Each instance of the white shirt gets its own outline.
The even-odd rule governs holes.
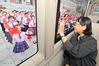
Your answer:
[[[29,27],[36,27],[36,21],[35,20],[31,20],[29,23]]]
[[[2,16],[1,19],[1,23],[3,23],[3,18],[4,20],[5,16]]]
[[[15,27],[11,24],[13,23],[8,22],[9,27],[11,28]],[[8,32],[9,32],[8,27],[7,29],[5,25],[5,31]]]
[[[20,39],[18,34],[14,34],[13,37],[13,43],[17,42],[21,42],[27,39],[26,38],[25,32],[21,32],[20,34],[21,38]]]

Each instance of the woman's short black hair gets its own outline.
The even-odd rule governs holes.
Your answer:
[[[82,26],[86,26],[86,28],[83,33],[86,35],[92,35],[92,22],[90,18],[88,17],[81,16],[83,17],[79,17],[77,20]]]

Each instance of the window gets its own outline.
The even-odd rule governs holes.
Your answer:
[[[95,12],[99,12],[99,6],[97,6],[95,10]]]
[[[22,3],[22,0],[16,0],[16,3],[20,3],[18,4]]]
[[[4,7],[6,7],[6,9],[4,9],[0,10],[0,58],[1,56],[0,61],[0,66],[17,66],[21,64],[22,63],[23,63],[34,55],[38,52],[38,47],[37,32],[37,15],[36,0],[35,0],[35,4],[31,5],[25,5],[24,3],[20,4],[10,3],[9,2],[5,3],[7,2],[3,3],[1,1],[1,5]]]
[[[84,15],[88,1],[89,0],[58,0],[57,9],[56,22],[56,28],[55,32],[56,30],[55,35],[55,43],[59,41],[61,38],[58,31],[59,24],[59,20],[64,19],[65,19],[65,26],[64,24],[65,30],[64,28],[65,32],[64,30],[66,36],[68,34],[72,31],[73,31],[73,27],[75,22],[76,22],[77,18]]]
[[[7,0],[0,0],[0,2],[7,2]]]

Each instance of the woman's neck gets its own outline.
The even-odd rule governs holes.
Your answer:
[[[82,34],[81,32],[78,36],[78,40],[80,40],[80,38],[84,36],[83,32]]]
[[[80,33],[79,36],[82,37],[85,35],[82,33]]]

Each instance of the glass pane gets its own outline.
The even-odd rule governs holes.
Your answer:
[[[6,2],[6,0],[0,0],[0,2]]]
[[[36,12],[36,0],[28,1],[28,5],[26,0],[25,1],[21,0],[7,0],[7,2],[1,2],[1,0],[0,1],[0,66],[14,66],[19,65],[24,62],[28,59],[32,57],[33,55],[37,53],[38,49],[37,48],[37,22],[36,17],[37,19]],[[20,2],[22,3],[17,3]]]
[[[73,29],[74,23],[76,22],[77,18],[84,15],[88,1],[89,0],[58,0],[57,8],[57,12],[56,23],[56,28],[55,39],[55,43],[59,41],[61,38],[59,34],[58,28],[59,26],[59,21],[63,19],[65,19],[65,25],[64,26],[65,30],[64,28],[65,35],[69,34]]]

